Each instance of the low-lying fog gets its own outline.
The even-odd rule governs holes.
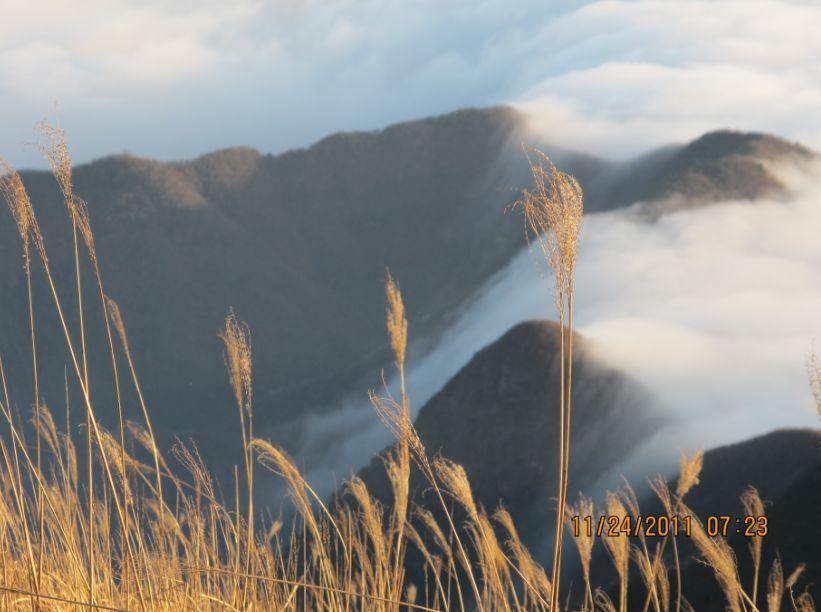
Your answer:
[[[814,341],[821,342],[821,172],[782,172],[794,195],[787,201],[730,202],[671,213],[653,221],[633,209],[584,217],[577,272],[576,329],[598,345],[601,356],[631,375],[657,395],[662,408],[684,422],[663,432],[620,469],[629,474],[638,458],[652,457],[654,471],[677,460],[678,449],[709,448],[784,427],[818,426],[818,419],[808,390],[805,363]],[[523,251],[475,297],[455,324],[425,356],[411,355],[408,386],[415,412],[481,349],[521,320],[556,317],[544,267],[531,252]],[[312,441],[298,457],[308,471],[309,480],[325,495],[390,441],[390,437],[369,406],[365,389],[332,412],[306,423]],[[372,386],[379,387],[379,376],[375,373]]]

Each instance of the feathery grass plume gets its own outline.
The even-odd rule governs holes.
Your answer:
[[[444,605],[448,600],[447,594],[442,583],[442,562],[441,557],[434,555],[429,549],[422,536],[410,521],[406,527],[407,539],[415,545],[422,555],[426,565],[425,571],[426,581],[429,570],[435,583],[436,592],[433,602],[433,606]]]
[[[619,612],[625,612],[627,604],[628,578],[630,555],[630,541],[628,536],[619,530],[615,535],[611,535],[608,529],[604,529],[602,536],[602,540],[612,560],[619,578],[620,593],[619,598]],[[628,512],[622,501],[621,496],[615,493],[608,492],[605,498],[604,514],[610,517],[617,517],[619,525],[623,524]]]
[[[319,568],[322,584],[337,589],[338,577],[334,570],[328,542],[320,522],[314,512],[312,499],[318,504],[324,515],[330,522],[334,532],[344,548],[345,541],[332,515],[322,500],[304,479],[296,466],[285,452],[266,441],[256,438],[249,444],[258,454],[258,461],[270,471],[283,477],[289,486],[289,493],[299,514],[313,539],[313,557]],[[330,593],[331,604],[338,605],[338,597]]]
[[[802,562],[797,565],[787,578],[785,582],[785,588],[790,589],[794,588],[798,580],[806,569],[806,564]]]
[[[449,603],[450,599],[451,585],[455,586],[456,596],[459,603],[459,609],[465,610],[464,598],[458,576],[456,563],[457,552],[454,548],[453,543],[446,537],[444,532],[431,511],[421,506],[415,506],[413,511],[441,551],[447,561],[448,594],[443,600]],[[460,563],[463,558],[461,553],[462,549],[458,548],[458,555]],[[441,571],[439,571],[434,575],[441,575]],[[448,516],[449,523],[452,520]]]
[[[402,594],[401,571],[405,556],[404,533],[408,512],[410,477],[410,446],[418,442],[413,441],[410,407],[405,385],[405,361],[408,333],[408,322],[406,317],[404,304],[400,289],[388,270],[385,287],[386,295],[386,326],[389,340],[400,379],[400,390],[401,396],[396,417],[400,422],[398,428],[398,444],[395,452],[388,455],[385,460],[385,466],[393,492],[394,500],[391,516],[390,530],[394,535],[393,553],[392,586],[394,599],[400,599]]]
[[[650,486],[664,507],[667,517],[671,518],[678,515],[678,510],[674,507],[677,502],[674,502],[667,480],[661,476],[657,475],[649,481]],[[682,586],[680,560],[677,542],[677,539],[674,534],[672,537],[669,536],[664,540],[665,544],[668,539],[672,541],[674,557],[674,566],[676,574],[676,612],[679,612],[682,608]],[[686,460],[682,465],[687,465]]]
[[[806,564],[802,562],[798,564],[792,572],[788,576],[785,582],[785,588],[789,595],[793,607],[796,612],[799,608],[793,590],[799,579],[802,576],[806,569]]]
[[[154,458],[157,496],[158,494],[161,507],[163,504],[162,477],[161,465],[162,461],[148,410],[133,360],[125,326],[118,304],[112,298],[103,295],[109,319],[118,333],[139,401],[146,426],[148,431],[147,438],[149,450]]]
[[[37,126],[37,130],[43,139],[38,145],[38,149],[48,163],[51,170],[57,180],[64,197],[69,200],[73,194],[72,165],[70,153],[66,142],[65,131],[61,128],[56,127],[47,121],[40,121]]]
[[[692,457],[688,458],[685,453],[681,450],[679,478],[676,489],[676,494],[679,499],[683,498],[690,489],[699,483],[699,478],[703,465],[703,451],[699,450],[694,453]]]
[[[445,490],[463,506],[471,520],[478,520],[479,514],[479,510],[475,502],[465,470],[462,466],[452,461],[442,458],[436,457],[433,464],[436,473]]]
[[[812,597],[808,591],[805,591],[799,595],[799,596],[794,602],[795,612],[815,612],[816,608],[815,609],[814,601]]]
[[[93,436],[100,444],[100,431],[89,395],[88,374],[85,346],[84,320],[79,272],[79,256],[77,245],[75,222],[75,261],[82,356],[82,371],[78,362],[49,263],[43,238],[36,220],[33,209],[17,172],[13,171],[7,174],[9,181],[5,184],[10,188],[6,195],[12,195],[14,199],[13,213],[24,243],[33,359],[35,376],[35,422],[39,428],[40,421],[37,414],[40,406],[38,384],[36,376],[37,368],[36,348],[28,251],[28,236],[33,241],[42,261],[74,367],[80,381],[84,399],[86,419],[86,450],[88,468],[86,486],[88,490],[88,503],[90,507],[94,505],[95,499],[93,492],[94,473],[93,468]],[[110,465],[106,462],[103,466],[103,472],[111,486],[111,493],[120,521],[124,520],[121,502],[114,483]],[[94,589],[94,555],[89,553],[89,598],[93,603]],[[93,546],[97,539],[94,535],[95,524],[92,519],[94,512],[92,508],[89,512],[89,522],[87,526],[89,546]],[[44,510],[42,500],[42,491],[38,491],[38,497],[40,532],[43,532]],[[40,464],[40,431],[35,433],[37,438],[37,463]],[[38,566],[38,578],[41,574],[41,570]],[[108,491],[104,491],[104,496],[108,496]]]
[[[33,378],[35,436],[37,472],[41,473],[41,432],[39,374],[31,272],[31,241],[33,236],[39,250],[42,240],[31,202],[21,178],[14,168],[0,157],[0,190],[12,214],[23,245],[24,269],[26,281]],[[42,486],[38,485],[37,503],[38,523],[38,563],[37,578],[38,592],[42,579],[42,567],[44,552],[45,524],[43,492]]]
[[[250,413],[252,397],[252,363],[250,339],[250,332],[247,325],[238,321],[234,314],[231,310],[225,320],[225,329],[218,334],[224,344],[225,352],[225,361],[237,405],[246,413]]]
[[[385,287],[387,300],[386,317],[386,324],[391,347],[395,357],[397,367],[401,369],[404,367],[408,333],[408,322],[405,313],[404,304],[399,287],[388,271]]]
[[[656,587],[656,570],[655,566],[639,547],[635,545],[631,545],[630,549],[630,553],[634,563],[639,570],[639,574],[647,590],[648,594],[655,591]],[[657,603],[657,610],[659,609]]]
[[[617,612],[617,608],[607,593],[607,592],[600,588],[597,588],[594,597],[595,605],[595,609],[604,612]]]
[[[724,538],[719,536],[713,537],[708,535],[702,523],[693,511],[681,503],[679,504],[684,515],[691,518],[691,539],[700,553],[704,562],[712,569],[715,576],[725,595],[728,605],[728,609],[734,612],[739,612],[745,608],[743,601],[745,596],[738,574],[735,554]]]
[[[757,601],[758,586],[762,552],[763,538],[756,529],[754,534],[748,538],[748,546],[753,562],[753,582],[751,596],[753,603]],[[750,485],[741,495],[741,502],[746,516],[756,518],[765,516],[764,505],[756,488]]]
[[[643,558],[642,563],[648,568],[651,573],[647,575],[651,578],[646,584],[648,588],[648,599],[645,607],[649,604],[650,598],[653,601],[656,611],[660,612],[660,603],[657,588],[655,572],[659,571],[659,557],[652,558],[648,549],[646,539],[643,530],[638,530],[638,537],[640,545],[639,551]],[[628,509],[633,522],[639,521],[642,515],[640,510],[638,498],[634,490],[626,479],[622,489],[619,491],[619,495]]]
[[[513,205],[523,209],[527,238],[535,240],[544,259],[551,267],[555,276],[554,299],[558,313],[561,332],[560,348],[561,358],[560,412],[559,429],[560,433],[557,508],[552,573],[553,594],[550,607],[555,610],[558,606],[561,570],[563,531],[569,472],[573,338],[573,304],[576,261],[579,235],[583,213],[583,191],[575,177],[560,171],[544,153],[534,149],[536,160],[528,159],[534,183],[534,191],[523,190],[521,199]]]
[[[821,363],[818,359],[815,353],[811,353],[807,361],[807,368],[809,381],[811,390],[816,406],[818,414],[821,415]]]
[[[785,590],[783,570],[780,558],[776,556],[774,560],[768,577],[767,600],[768,612],[780,612],[783,596]]]
[[[668,516],[673,516],[674,514],[672,497],[667,480],[660,475],[657,475],[649,480],[649,484],[651,488],[661,502]]]
[[[631,545],[631,556],[639,570],[640,576],[646,588],[647,592],[643,609],[646,611],[652,601],[657,612],[668,612],[670,603],[670,586],[666,566],[663,559],[663,553],[661,545],[657,545],[655,554],[651,557],[643,547]]]
[[[63,130],[55,127],[44,121],[37,126],[45,142],[39,145],[40,152],[45,157],[62,193],[72,223],[77,306],[80,336],[80,349],[82,368],[82,378],[85,396],[90,396],[85,316],[81,275],[81,268],[77,234],[79,229],[84,238],[92,236],[86,207],[80,198],[75,195],[73,187],[71,158]],[[90,402],[86,402],[86,422],[87,486],[89,504],[93,505],[95,498],[93,490],[94,480],[92,425],[94,419]],[[89,590],[89,600],[94,603],[94,555],[90,554],[89,559],[90,566],[89,571],[91,583]],[[88,525],[90,543],[94,541],[94,526],[93,522]],[[93,254],[93,242],[88,252]]]
[[[254,437],[253,422],[252,397],[253,388],[252,381],[252,357],[250,337],[250,331],[247,325],[238,321],[232,309],[225,318],[225,328],[218,334],[224,345],[224,358],[230,381],[239,413],[243,450],[248,502],[246,521],[247,526],[246,541],[246,557],[244,565],[244,574],[254,573],[251,563],[252,559],[251,553],[254,534],[254,461],[250,442]],[[241,605],[245,607],[248,596],[249,580],[244,580]]]
[[[36,227],[36,221],[30,199],[21,178],[15,169],[0,157],[0,191],[3,195],[17,227],[19,235],[24,245],[24,259],[29,260],[29,248],[32,230]]]
[[[659,546],[656,553],[655,564],[656,589],[661,606],[662,612],[669,612],[670,608],[671,585],[669,580],[668,569],[664,561],[663,554],[663,548]]]
[[[115,397],[119,423],[120,445],[123,450],[120,460],[122,471],[125,460],[125,418],[122,402],[119,374],[109,313],[105,292],[87,205],[83,199],[76,195],[73,184],[71,158],[63,130],[54,127],[47,122],[41,122],[38,126],[42,139],[38,147],[41,153],[45,157],[62,193],[72,224],[78,309],[83,373],[83,384],[86,394],[89,395],[89,379],[86,346],[85,319],[84,315],[78,240],[78,231],[86,247],[86,251],[91,261],[103,314],[115,389]],[[49,278],[50,272],[41,236],[38,245]],[[129,529],[127,523],[129,519],[127,511],[122,518],[125,522],[121,529],[124,538]],[[91,407],[87,406],[87,428],[90,432],[90,421],[94,420],[90,412]],[[91,439],[89,434],[87,438],[88,453],[91,458]],[[126,568],[125,582],[129,583],[128,568]],[[115,498],[115,504],[119,507],[121,502]],[[89,461],[89,476],[93,467]],[[89,488],[93,480],[89,477]],[[130,502],[126,498],[125,505]]]
[[[595,517],[592,499],[579,494],[579,499],[576,505],[569,505],[566,513],[568,526],[578,552],[582,568],[585,585],[585,597],[583,607],[584,611],[590,609],[593,604],[593,598],[590,573],[590,566],[595,539],[595,531],[591,529],[589,533],[583,527],[582,517]],[[573,516],[578,516],[580,527],[577,532],[572,527],[572,520]]]
[[[533,150],[536,160],[528,159],[534,183],[534,190],[523,190],[522,197],[515,205],[523,209],[528,237],[535,240],[545,260],[551,267],[555,276],[554,298],[558,312],[563,312],[573,289],[579,235],[583,211],[583,192],[577,180],[571,175],[558,170],[551,160],[541,151]]]
[[[514,523],[512,516],[501,506],[494,515],[497,522],[501,524],[508,536],[506,543],[507,548],[511,552],[516,563],[516,569],[524,584],[522,605],[526,609],[537,607],[544,610],[548,609],[548,602],[551,597],[552,588],[543,568],[535,561],[527,548],[522,542]]]
[[[431,464],[424,446],[411,420],[409,402],[405,386],[405,356],[408,326],[403,302],[399,288],[389,273],[386,284],[387,314],[386,327],[400,377],[401,397],[398,403],[387,390],[388,386],[383,376],[383,387],[386,391],[385,396],[379,396],[373,390],[369,390],[369,398],[379,418],[399,442],[394,467],[387,470],[394,492],[395,504],[392,522],[396,527],[396,560],[402,556],[401,542],[408,502],[406,486],[409,486],[411,453],[424,476],[430,482],[443,510],[458,549],[460,560],[466,570],[477,604],[482,609],[481,597],[465,549],[439,486],[434,468]],[[401,483],[403,473],[406,484]]]
[[[365,578],[367,585],[367,591],[376,592],[382,590],[389,580],[391,571],[390,554],[391,541],[385,537],[383,520],[384,514],[382,506],[379,502],[371,497],[364,482],[357,477],[353,477],[347,484],[348,491],[357,503],[359,523],[364,537],[359,548],[359,556],[362,567],[365,571]]]
[[[435,473],[444,490],[463,507],[467,514],[466,529],[470,535],[478,558],[478,566],[481,570],[482,581],[483,586],[481,600],[476,603],[483,608],[494,609],[507,606],[507,599],[504,595],[507,575],[500,562],[503,554],[485,514],[478,507],[473,496],[465,470],[461,465],[449,460],[438,457],[433,462]],[[462,558],[464,571],[471,577],[474,573],[474,569],[466,554]]]

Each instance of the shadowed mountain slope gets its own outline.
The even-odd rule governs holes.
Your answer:
[[[622,169],[622,173],[604,186],[615,206],[641,201],[646,202],[665,201],[664,210],[685,206],[700,205],[720,200],[735,199],[751,199],[763,196],[779,197],[785,194],[786,187],[774,172],[774,166],[783,163],[805,164],[815,158],[815,153],[803,147],[766,134],[721,130],[705,134],[687,145],[666,147],[630,162]]]
[[[394,126],[380,132],[334,135],[307,149],[266,157],[245,148],[221,151],[190,162],[165,164],[126,156],[107,158],[75,169],[76,191],[88,202],[108,292],[120,303],[141,375],[159,428],[186,434],[234,422],[217,333],[230,306],[250,325],[254,339],[258,416],[262,422],[298,416],[303,409],[332,399],[333,393],[386,360],[382,322],[384,271],[389,267],[403,284],[418,333],[423,334],[509,259],[522,243],[519,221],[502,213],[511,196],[487,180],[519,119],[510,109],[459,112],[449,116]],[[25,296],[19,244],[9,214],[0,215],[1,294],[9,297],[0,320],[0,341],[17,380],[29,381]],[[73,322],[71,229],[54,180],[44,172],[30,172],[23,175],[40,219]],[[50,357],[43,360],[43,381],[54,381],[46,396],[52,404],[61,404],[64,354],[44,290],[34,296],[41,311],[40,335]],[[89,327],[93,371],[101,378],[108,372],[100,319]],[[95,297],[90,286],[85,301],[94,315]]]
[[[821,500],[821,430],[781,430],[734,445],[718,448],[705,453],[701,482],[688,496],[688,503],[700,516],[730,515],[733,519],[745,516],[738,497],[750,484],[759,490],[768,518],[768,534],[763,541],[763,564],[761,582],[766,585],[765,579],[777,554],[780,558],[787,575],[801,563],[806,563],[806,570],[797,587],[796,593],[808,585],[814,594],[818,594],[817,578],[821,575],[821,523],[818,519]],[[711,602],[721,601],[721,593],[707,569],[700,564],[690,563],[685,569],[685,578],[689,583],[704,586],[687,594],[696,611],[710,609]],[[753,568],[747,548],[748,540],[737,533],[734,525],[728,538],[739,561],[739,573],[744,584],[751,585]],[[764,597],[757,604],[764,609]]]
[[[779,430],[738,443],[706,451],[699,482],[685,497],[685,503],[705,522],[709,516],[729,516],[728,539],[738,561],[739,575],[745,588],[751,590],[753,568],[748,549],[749,540],[739,533],[743,526],[735,520],[742,520],[745,515],[739,496],[751,485],[760,493],[768,520],[768,534],[763,541],[762,563],[758,607],[765,610],[766,578],[776,554],[780,557],[787,575],[801,563],[806,563],[806,571],[795,591],[800,592],[806,586],[816,589],[817,578],[821,573],[821,553],[817,544],[821,541],[821,523],[817,520],[821,496],[821,430],[796,430]],[[686,597],[695,610],[724,610],[726,601],[711,569],[695,559],[701,558],[689,538],[682,535],[677,540],[683,562],[682,577]],[[611,594],[617,593],[616,574],[599,540],[594,547],[593,572],[605,586],[609,581]],[[633,576],[630,588],[633,592],[631,608],[643,605],[645,590],[638,576]],[[644,514],[659,514],[665,511],[654,495],[643,499],[640,506]],[[666,562],[671,567],[670,579],[674,581],[673,558],[669,553]],[[575,553],[570,566],[574,572],[580,571]]]
[[[107,291],[121,306],[137,364],[158,432],[196,437],[203,446],[218,451],[226,439],[238,439],[239,431],[225,378],[217,333],[230,306],[253,330],[257,413],[261,427],[301,418],[305,411],[325,405],[390,358],[383,337],[383,284],[387,267],[401,283],[417,339],[435,333],[447,325],[447,316],[524,245],[519,215],[503,214],[529,179],[521,144],[535,143],[517,110],[502,108],[471,110],[395,125],[377,132],[335,134],[310,147],[275,156],[241,148],[218,151],[189,162],[163,163],[127,156],[108,157],[75,169],[76,192],[87,200]],[[806,153],[773,137],[720,133],[630,164],[614,164],[586,155],[546,147],[563,169],[576,173],[587,190],[588,211],[602,210],[675,191],[713,199],[768,190],[775,179],[750,183],[746,178],[760,159]],[[16,402],[25,406],[30,396],[27,318],[20,246],[9,214],[0,215],[0,342]],[[23,174],[39,217],[70,321],[75,325],[71,228],[54,179],[42,171]],[[59,412],[63,407],[63,367],[69,361],[39,272],[34,289],[45,400]],[[94,288],[87,281],[84,301],[89,310],[88,340],[93,393],[101,413],[114,414],[106,344]],[[279,440],[295,451],[299,439]]]
[[[476,499],[490,512],[503,502],[528,542],[540,541],[549,522],[551,497],[555,495],[558,439],[559,353],[559,325],[535,320],[517,325],[491,345],[477,353],[469,363],[422,408],[414,424],[430,456],[439,454],[464,466]],[[652,398],[637,383],[597,359],[593,348],[578,334],[574,338],[574,376],[570,490],[571,499],[578,490],[590,491],[616,462],[628,457],[632,450],[668,420],[652,410]],[[380,458],[376,458],[360,474],[372,493],[386,504],[391,502],[390,487]],[[437,507],[419,473],[414,473],[413,494],[429,508]]]

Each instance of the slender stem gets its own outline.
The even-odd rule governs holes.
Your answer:
[[[757,555],[753,554],[754,562],[754,575],[751,601],[756,605],[759,579],[760,567],[760,549]]]
[[[397,600],[401,599],[401,591],[402,583],[400,570],[404,555],[403,551],[404,525],[407,512],[407,494],[404,507],[398,510],[396,527],[397,531],[394,565],[394,576],[393,597]],[[399,447],[401,471],[408,480],[408,489],[410,489],[409,442],[405,430],[399,442]],[[400,362],[398,366],[400,378],[400,386],[402,417],[406,427],[410,423],[410,412],[406,392],[404,363]]]
[[[38,370],[32,288],[29,243],[28,237],[24,243],[24,253],[30,333],[31,339],[34,398],[34,405],[36,457],[37,474],[42,474],[41,465],[41,433],[40,400]],[[44,530],[44,516],[43,487],[41,481],[38,485],[37,506],[39,529],[39,537],[37,575],[36,585],[38,593],[41,589],[45,539]]]
[[[91,418],[90,410],[86,410],[87,473],[88,501],[88,561],[89,583],[88,602],[93,605],[95,601],[94,590],[95,557],[94,548],[94,505],[93,466],[93,452]],[[86,393],[90,395],[88,383],[88,374],[86,350],[81,277],[76,214],[72,211],[72,218],[76,284],[80,332],[82,369],[82,379]]]
[[[674,535],[672,538],[674,554],[674,559],[676,571],[677,592],[676,603],[676,612],[681,612],[682,592],[682,584],[680,566],[680,561],[677,543],[677,539]]]
[[[124,551],[129,557],[135,577],[137,573],[136,561],[130,538],[129,523],[129,505],[130,497],[128,489],[128,479],[126,467],[125,434],[124,435],[125,422],[122,401],[119,374],[111,327],[110,316],[106,303],[101,274],[96,256],[92,257],[97,284],[103,312],[112,368],[119,425],[121,471],[122,475],[123,501],[124,508],[120,518],[122,523],[122,543]],[[130,595],[129,564],[124,564],[124,580],[126,591],[126,600],[128,601]],[[141,609],[145,609],[145,603],[142,588],[141,581],[136,581],[137,591]],[[139,520],[135,519],[134,523],[139,535]]]
[[[563,526],[563,511],[561,507],[564,473],[565,417],[564,409],[565,399],[565,325],[565,315],[563,301],[559,302],[560,350],[560,400],[559,443],[558,488],[557,513],[555,524],[555,531],[551,587],[551,611],[557,610],[559,597],[559,559],[561,552],[561,537]]]
[[[11,413],[11,408],[3,363],[0,357],[0,380],[6,403],[0,402],[0,406],[9,423],[12,436],[14,467],[14,471],[9,459],[6,455],[6,449],[5,444],[0,444],[2,448],[6,465],[9,472],[12,489],[22,524],[24,533],[29,562],[28,568],[29,582],[33,588],[36,577],[35,563],[28,525],[23,490],[22,478],[19,466],[18,443]],[[31,602],[32,611],[36,608],[33,596]],[[25,454],[25,445],[19,444],[23,451]]]
[[[564,448],[562,487],[559,512],[563,520],[567,504],[567,496],[569,476],[571,425],[572,377],[573,340],[573,285],[570,281],[568,291],[568,314],[567,347],[566,365],[567,375],[565,394],[564,433],[563,450]],[[561,553],[563,541],[563,529],[557,534],[559,553],[557,561],[556,581],[559,582],[561,575]]]

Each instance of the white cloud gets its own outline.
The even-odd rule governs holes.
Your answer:
[[[190,156],[221,146],[246,144],[273,151],[308,143],[338,129],[371,129],[394,121],[471,106],[515,101],[532,111],[553,138],[567,145],[620,155],[722,126],[773,131],[821,148],[821,118],[814,111],[821,100],[821,40],[816,35],[821,5],[783,0],[696,2],[653,0],[621,1],[503,2],[365,0],[307,1],[171,2],[123,0],[5,3],[0,30],[0,152],[23,164],[35,163],[36,155],[17,146],[17,141],[30,139],[32,126],[58,102],[78,160],[126,149],[163,159]]]
[[[562,144],[629,156],[665,142],[689,139],[716,127],[771,131],[817,147],[821,145],[821,122],[814,111],[821,103],[821,66],[813,59],[821,55],[821,45],[815,26],[821,19],[821,6],[778,1],[675,2],[643,0],[636,2],[597,2],[568,14],[549,25],[545,32],[557,53],[574,55],[565,68],[535,81],[516,100],[532,114],[536,127]]]

